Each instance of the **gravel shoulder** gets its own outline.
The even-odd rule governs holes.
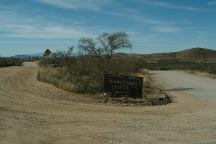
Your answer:
[[[27,63],[22,67],[0,68],[0,144],[60,144],[69,144],[73,143],[86,144],[99,144],[103,143],[112,144],[134,144],[149,143],[172,144],[183,144],[200,143],[205,144],[216,143],[216,103],[200,97],[190,96],[178,91],[171,91],[168,93],[174,97],[175,102],[166,106],[156,106],[152,107],[144,106],[127,106],[97,104],[93,102],[85,103],[83,96],[78,95],[64,91],[46,83],[38,82],[36,78],[38,68],[35,63]]]

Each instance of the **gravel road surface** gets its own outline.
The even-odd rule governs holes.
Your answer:
[[[198,96],[204,98],[214,100],[212,99],[216,100],[216,79],[212,79],[207,77],[204,77],[187,73],[180,71],[156,71],[154,72],[153,72],[166,86],[168,90],[175,91],[180,91],[184,92],[193,96]]]
[[[152,107],[146,106],[130,106],[103,104],[94,103],[90,98],[86,98],[86,103],[83,96],[67,92],[45,83],[39,82],[36,79],[38,68],[35,63],[25,63],[24,67],[18,67],[0,68],[0,144],[103,144],[169,144],[216,144],[216,106],[215,102],[210,101],[201,97],[189,96],[177,91],[169,91],[174,98],[175,102],[166,106],[156,106]],[[179,79],[176,76],[176,81]]]

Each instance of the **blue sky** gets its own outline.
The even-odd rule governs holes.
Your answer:
[[[82,37],[96,37],[103,32],[124,32],[128,33],[133,44],[133,50],[127,50],[125,52],[142,53],[170,52],[195,47],[205,47],[213,49],[216,49],[216,0],[87,0],[83,1],[79,0],[0,0],[0,54],[3,56],[9,56],[17,54],[29,54],[42,52],[47,48],[54,50],[63,50],[73,45],[76,45],[77,40]]]

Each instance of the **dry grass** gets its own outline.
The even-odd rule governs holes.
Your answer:
[[[38,71],[38,80],[45,82],[50,83],[60,88],[65,90],[74,92],[76,91],[73,86],[74,85],[69,79],[69,74],[67,79],[67,74],[66,70],[62,70],[62,68],[44,67],[40,67],[40,68]],[[151,74],[148,70],[142,70],[138,73],[134,74],[135,76],[139,76],[144,78],[143,83],[144,83],[143,88],[143,97],[154,97],[160,94],[162,90],[162,88],[153,78]]]
[[[69,80],[65,78],[65,76],[67,73],[63,71],[58,69],[59,68],[44,67],[40,67],[39,71],[38,72],[38,76],[37,76],[39,81],[47,82],[48,83],[52,84],[57,87],[63,89],[67,91],[72,91],[74,90],[73,85],[70,81],[67,81]]]
[[[170,103],[170,102],[165,99],[161,101],[160,99],[162,94],[164,93],[161,85],[160,85],[156,82],[151,74],[148,70],[143,70],[138,73],[134,74],[136,76],[140,76],[144,78],[143,80],[144,84],[143,85],[143,97],[138,99],[128,98],[130,97],[124,98],[114,98],[109,96],[105,96],[101,95],[102,92],[93,95],[98,96],[98,102],[101,103],[115,103],[133,105],[158,105]],[[39,71],[38,72],[38,80],[52,84],[57,87],[71,92],[78,92],[75,83],[71,82],[70,79],[71,81],[69,74],[67,77],[67,72],[63,70],[61,69],[63,68],[44,67],[40,67]],[[89,85],[93,85],[97,86],[95,84],[90,82]]]

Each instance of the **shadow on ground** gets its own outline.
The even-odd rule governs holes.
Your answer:
[[[165,90],[167,91],[190,91],[194,89],[195,88],[174,88],[170,89]]]

